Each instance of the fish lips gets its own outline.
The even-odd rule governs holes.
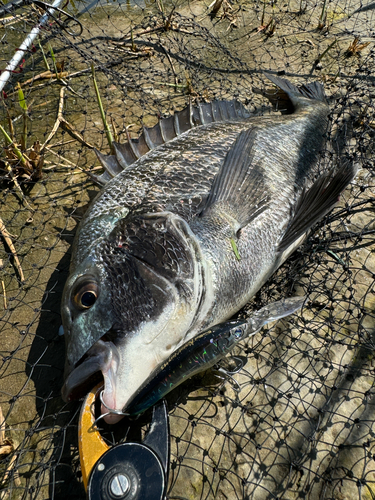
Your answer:
[[[75,368],[67,374],[62,390],[62,397],[65,402],[82,398],[89,392],[96,383],[103,379],[103,374],[108,372],[114,364],[117,367],[119,355],[116,347],[112,342],[108,341],[98,340],[94,345],[86,354]]]

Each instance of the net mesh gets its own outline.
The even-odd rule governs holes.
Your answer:
[[[55,12],[11,75],[1,98],[2,131],[0,214],[0,409],[0,499],[84,498],[77,446],[79,403],[64,404],[59,396],[63,380],[64,340],[59,336],[61,295],[68,270],[71,244],[78,222],[98,190],[84,171],[101,172],[92,148],[110,152],[94,87],[93,65],[102,105],[113,136],[124,143],[128,131],[135,138],[143,125],[152,126],[159,118],[184,107],[189,101],[236,98],[252,110],[269,112],[267,103],[256,90],[264,88],[264,72],[275,72],[296,82],[323,81],[332,110],[327,155],[334,155],[337,163],[349,157],[361,169],[333,212],[317,225],[307,240],[266,284],[240,314],[245,315],[270,302],[289,295],[308,295],[309,301],[300,313],[268,327],[238,346],[234,354],[242,357],[244,366],[232,379],[220,381],[209,372],[188,382],[169,395],[171,446],[168,499],[375,499],[374,348],[375,262],[374,231],[374,168],[375,98],[374,59],[375,24],[374,3],[363,4],[361,0],[278,0],[155,1],[71,2],[63,7],[68,14]],[[37,2],[3,14],[0,35],[3,70],[45,10]],[[15,143],[27,158],[24,163],[18,158]]]

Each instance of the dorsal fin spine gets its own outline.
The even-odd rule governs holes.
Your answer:
[[[104,155],[99,151],[95,148],[94,149],[95,153],[101,164],[105,170],[111,178],[115,177],[121,170],[121,167],[115,155]]]
[[[214,123],[216,121],[215,116],[215,114],[214,101],[212,101],[210,102],[212,117]]]
[[[193,112],[193,107],[191,101],[190,99],[188,104],[189,110],[189,119],[191,128],[195,128]]]
[[[112,144],[113,146],[116,158],[122,168],[122,169],[126,169],[129,165],[124,156],[120,150],[117,144],[118,143],[113,142]]]
[[[164,121],[161,119],[159,119],[159,124],[162,140],[163,138],[163,143],[166,143],[167,142],[164,131],[162,122]]]
[[[168,139],[166,135],[165,121],[164,119],[160,119],[159,122],[161,134],[162,138],[164,142],[164,143],[168,142]]]
[[[147,127],[143,126],[143,136],[144,134],[145,141],[147,145],[150,149],[151,150],[155,148],[156,146],[152,141],[149,134],[148,129]]]
[[[234,100],[229,102],[212,101],[209,103],[200,103],[195,107],[189,102],[188,106],[179,112],[175,112],[173,116],[159,120],[157,124],[153,127],[147,127],[143,126],[143,132],[139,137],[138,142],[134,142],[131,138],[127,127],[126,129],[127,142],[118,144],[114,143],[114,156],[110,155],[105,155],[96,150],[96,153],[98,158],[105,170],[104,174],[97,176],[90,174],[92,179],[101,186],[105,185],[109,180],[117,175],[121,170],[125,170],[134,162],[145,154],[145,148],[152,150],[184,132],[193,128],[214,122],[231,120],[231,108],[228,108],[233,105],[234,115],[240,119],[245,119],[251,116],[239,101]],[[156,143],[151,137],[155,137]]]
[[[179,116],[177,112],[174,112],[174,127],[176,135],[177,136],[181,135],[179,120]]]
[[[125,128],[126,132],[128,143],[133,154],[134,154],[135,158],[135,159],[139,159],[140,156],[139,156],[137,151],[134,146],[131,138],[127,127]]]
[[[205,123],[204,116],[201,103],[199,103],[198,106],[199,114],[202,125],[205,125],[206,121]]]

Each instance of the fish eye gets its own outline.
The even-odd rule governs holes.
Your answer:
[[[89,281],[91,282],[86,282],[78,285],[74,294],[73,299],[76,306],[80,309],[88,309],[92,307],[96,301],[98,296],[98,286],[95,282]]]
[[[237,327],[239,328],[236,328],[234,332],[234,336],[238,339],[241,337],[244,331],[245,330],[241,327]]]

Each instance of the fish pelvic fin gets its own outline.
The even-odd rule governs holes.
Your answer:
[[[253,127],[240,133],[224,159],[223,165],[214,179],[209,195],[199,217],[212,216],[213,212],[228,214],[232,220],[236,222],[235,232],[248,224],[259,215],[268,208],[270,197],[264,181],[264,174],[260,165],[254,162],[253,148],[257,134],[257,128]]]
[[[200,103],[196,106],[189,105],[182,110],[174,113],[174,115],[164,118],[160,118],[157,124],[151,128],[143,127],[143,131],[138,138],[133,139],[127,130],[127,142],[123,143],[112,142],[113,155],[105,155],[95,150],[96,155],[105,171],[101,176],[90,175],[91,177],[98,185],[103,186],[120,172],[126,169],[136,161],[151,150],[174,139],[178,136],[196,127],[209,124],[214,122],[237,121],[243,121],[252,116],[239,101],[221,101],[217,100],[209,103]]]
[[[293,217],[288,227],[279,244],[278,249],[280,253],[284,252],[309,230],[312,226],[327,214],[336,204],[339,200],[339,196],[355,177],[357,169],[352,161],[347,160],[339,169],[335,174],[329,173],[318,178],[312,186],[307,190],[303,191],[296,206]]]
[[[297,86],[292,83],[288,80],[269,74],[264,74],[278,89],[269,89],[264,92],[264,94],[270,101],[275,108],[285,114],[290,114],[294,112],[296,108],[300,106],[306,99],[320,102],[327,104],[326,98],[323,85],[317,81]]]

